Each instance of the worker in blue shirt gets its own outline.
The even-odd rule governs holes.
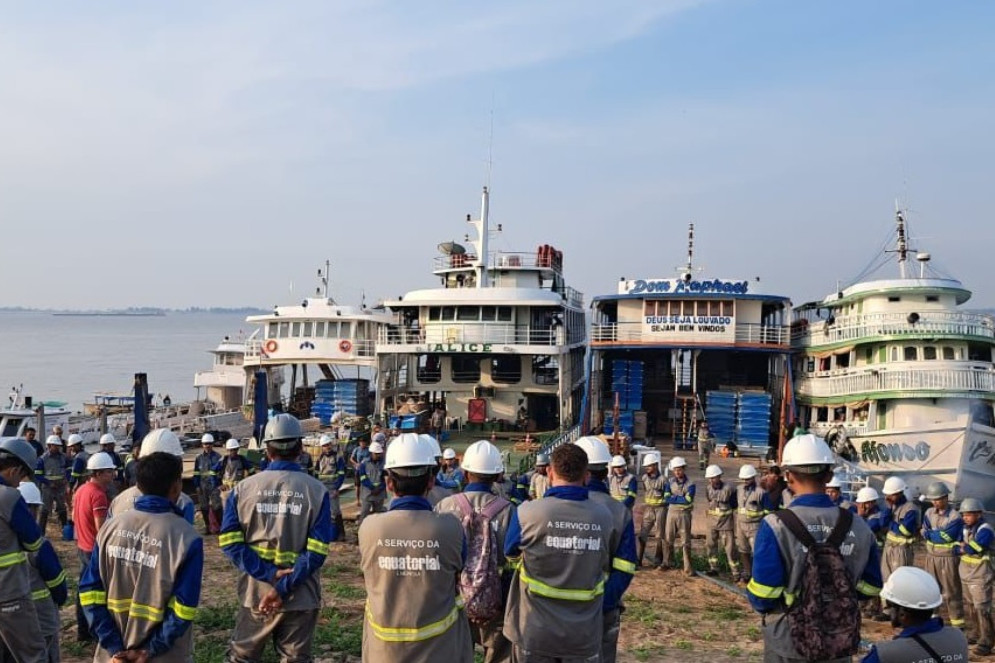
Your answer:
[[[926,557],[924,561],[924,569],[936,578],[941,590],[951,626],[962,628],[966,625],[964,617],[962,587],[958,571],[959,563],[956,547],[958,542],[962,540],[964,522],[959,512],[949,504],[949,490],[945,483],[937,481],[929,484],[926,491],[926,499],[931,501],[933,506],[925,511],[921,532],[926,546]]]
[[[634,506],[637,494],[638,481],[635,476],[628,472],[627,464],[625,458],[620,455],[615,455],[610,462],[610,474],[608,478],[608,483],[611,496],[631,510]]]
[[[686,474],[686,461],[683,457],[677,456],[670,461],[670,466],[673,476],[667,479],[664,497],[667,507],[664,553],[662,568],[667,571],[674,563],[674,547],[679,538],[682,550],[684,574],[693,575],[691,555],[691,535],[693,502],[696,491],[694,483],[690,481]]]
[[[991,561],[992,552],[995,548],[995,531],[989,523],[984,522],[984,508],[979,499],[967,498],[961,502],[960,509],[964,523],[962,539],[958,546],[960,557],[959,573],[964,595],[972,609],[968,614],[970,620],[969,629],[974,633],[977,643],[973,653],[979,656],[987,656],[991,654],[995,643],[995,623],[993,619],[992,604],[993,580],[995,576]]]

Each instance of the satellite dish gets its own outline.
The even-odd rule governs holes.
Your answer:
[[[462,255],[466,253],[466,249],[461,245],[455,242],[451,241],[438,244],[438,250],[445,255]]]

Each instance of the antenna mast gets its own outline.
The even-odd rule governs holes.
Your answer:
[[[693,261],[694,239],[694,222],[689,223],[688,240],[688,254],[686,268],[686,274],[690,276],[693,272]]]
[[[899,264],[900,278],[906,279],[906,266],[908,250],[905,221],[903,213],[896,200],[897,247]]]

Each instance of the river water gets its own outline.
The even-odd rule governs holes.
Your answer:
[[[65,401],[73,411],[82,410],[83,403],[90,401],[95,392],[129,393],[136,372],[147,372],[150,394],[169,395],[174,402],[194,400],[196,393],[193,384],[194,372],[210,368],[213,358],[208,352],[216,347],[225,335],[250,334],[256,327],[245,322],[245,314],[221,313],[168,313],[164,316],[147,317],[127,316],[57,316],[42,312],[0,312],[0,407],[7,404],[6,396],[11,387],[23,384],[24,393],[39,401]]]

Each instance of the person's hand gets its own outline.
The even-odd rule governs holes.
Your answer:
[[[282,607],[282,599],[274,587],[261,600],[258,606],[257,611],[267,616],[271,616],[277,613]]]
[[[274,580],[277,581],[284,577],[292,574],[294,569],[292,568],[288,568],[286,569],[280,569],[276,572]]]

